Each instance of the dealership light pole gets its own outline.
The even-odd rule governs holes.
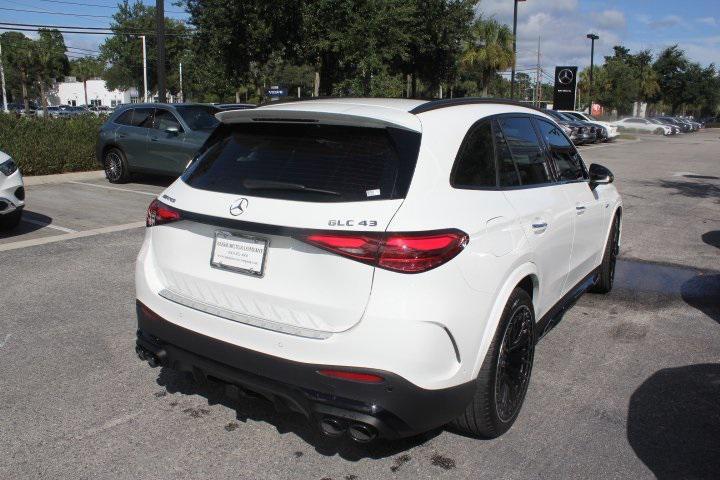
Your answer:
[[[593,95],[593,81],[594,59],[594,46],[595,40],[599,40],[599,35],[591,33],[587,34],[587,38],[591,40],[591,57],[590,62],[589,85],[589,101],[588,114],[592,115]]]
[[[511,75],[511,91],[510,98],[513,99],[514,97],[515,83],[516,55],[516,47],[517,43],[516,40],[517,24],[517,20],[518,2],[526,0],[514,0],[513,28],[513,61]]]

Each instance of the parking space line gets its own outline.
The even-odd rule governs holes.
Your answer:
[[[105,227],[53,236],[20,241],[4,244],[0,244],[0,252],[5,251],[53,243],[103,234],[138,228],[146,226],[144,221]]]
[[[96,184],[77,181],[70,181],[66,183],[76,184],[94,187],[127,192],[146,195],[156,197],[160,194],[159,193],[155,193],[123,188],[118,187],[114,187],[107,185],[100,185]]]
[[[78,231],[69,228],[58,226],[47,222],[36,220],[25,218],[23,216],[22,221],[24,222],[36,225],[53,229],[61,231],[68,233],[74,233]]]

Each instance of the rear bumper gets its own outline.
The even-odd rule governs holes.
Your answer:
[[[320,375],[318,371],[324,369],[354,370],[346,367],[301,363],[257,352],[188,330],[160,317],[138,301],[137,306],[138,327],[137,345],[140,355],[151,357],[161,365],[180,371],[188,371],[201,378],[211,378],[266,397],[277,405],[302,414],[311,422],[316,423],[328,416],[346,425],[357,423],[372,426],[380,437],[390,439],[411,436],[446,424],[461,414],[472,399],[475,389],[475,382],[469,382],[449,388],[434,390],[423,389],[393,373],[370,369],[362,369],[362,373],[372,373],[386,379],[381,383],[372,384],[331,378]]]

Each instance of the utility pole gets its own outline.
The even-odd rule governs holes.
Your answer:
[[[540,52],[541,38],[539,34],[538,39],[537,57],[536,72],[536,90],[535,94],[536,106],[540,108],[540,89],[541,91],[540,82],[540,74],[541,70],[540,63]]]
[[[143,75],[144,97],[144,102],[147,103],[148,101],[147,78],[147,66],[146,43],[146,38],[143,34],[141,37],[142,41],[143,66]]]
[[[599,40],[599,36],[591,33],[592,34],[587,34],[587,38],[591,40],[591,57],[590,61],[589,86],[589,101],[588,114],[592,116],[593,94],[592,90],[593,88],[593,81],[594,59],[594,46],[595,40]]]
[[[516,56],[517,46],[517,24],[518,2],[526,0],[514,0],[513,28],[513,61],[511,75],[511,91],[510,98],[514,100],[515,82]]]
[[[183,82],[183,75],[182,62],[180,62],[179,65],[179,97],[180,103],[184,103]]]
[[[2,61],[2,52],[1,41],[0,43],[0,77],[2,86],[3,108],[3,113],[8,113],[7,99],[6,92],[6,86],[5,82],[4,67]]]
[[[164,0],[156,0],[156,24],[157,46],[157,74],[158,96],[158,100],[161,104],[166,102],[165,54],[165,43]]]

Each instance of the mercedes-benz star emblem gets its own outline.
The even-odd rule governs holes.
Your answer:
[[[231,215],[235,216],[239,216],[244,212],[247,207],[249,202],[248,202],[247,198],[240,198],[231,203],[230,207],[230,211]]]
[[[558,78],[559,82],[566,85],[571,83],[573,79],[574,75],[571,69],[562,69],[558,74]]]

